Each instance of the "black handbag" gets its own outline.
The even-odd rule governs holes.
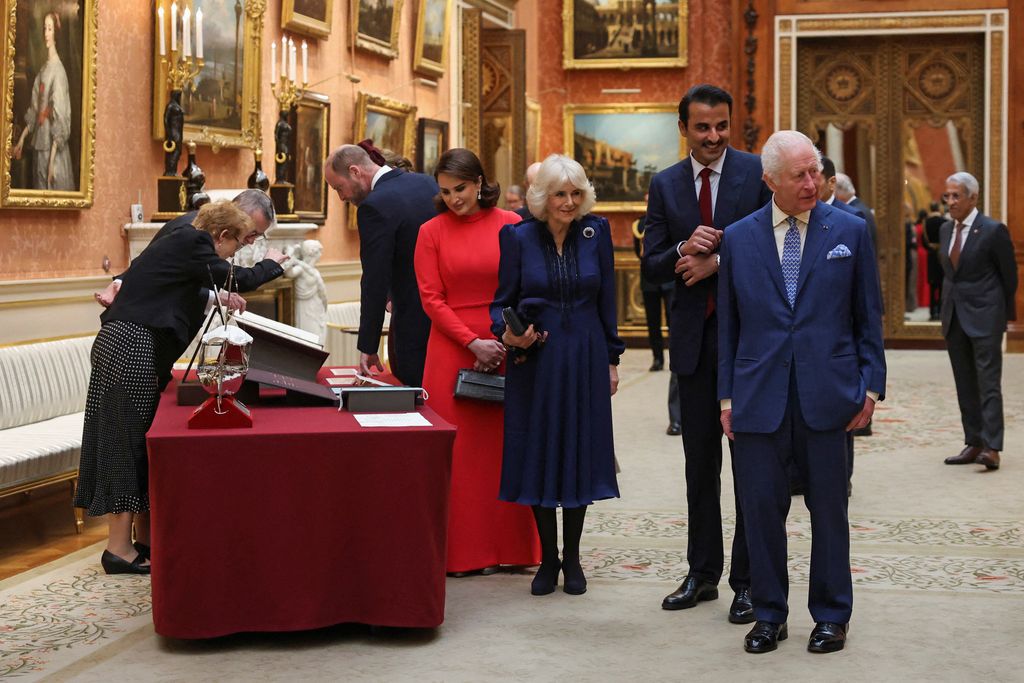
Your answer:
[[[504,402],[504,395],[505,377],[501,375],[484,373],[465,368],[458,369],[454,392],[456,398],[479,400],[493,402]]]

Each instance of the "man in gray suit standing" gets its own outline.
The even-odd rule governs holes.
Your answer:
[[[1006,226],[978,211],[979,183],[970,173],[958,172],[947,178],[944,199],[948,204],[951,219],[940,227],[939,261],[944,273],[940,317],[954,376],[966,446],[959,455],[946,458],[945,463],[952,465],[978,463],[990,470],[998,470],[1004,435],[1003,406],[1001,391],[1002,339],[1008,320],[1016,320],[1015,300],[1018,278],[1013,245]]]

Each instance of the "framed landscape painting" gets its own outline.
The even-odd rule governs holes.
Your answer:
[[[0,11],[3,17],[3,32],[0,36],[0,139],[4,148],[0,158],[0,207],[76,209],[91,207],[93,199],[95,123],[96,37],[98,0],[82,0],[72,3],[43,3],[30,0],[0,0]]]
[[[677,162],[686,154],[685,139],[679,134],[677,104],[566,105],[564,110],[565,132],[565,151],[583,166],[597,193],[597,211],[646,211],[645,196],[652,176]]]
[[[563,66],[567,69],[608,68],[624,69],[635,68],[680,67],[687,65],[687,32],[688,0],[650,0],[640,3],[623,0],[563,0]]]
[[[448,137],[448,122],[422,118],[418,122],[416,146],[416,159],[415,166],[418,172],[433,175],[435,169],[440,156],[449,148]]]
[[[185,113],[184,139],[211,146],[215,150],[225,147],[254,147],[260,136],[261,38],[264,26],[265,2],[260,0],[191,0],[193,14],[201,9],[204,17],[204,66],[190,88],[183,89],[181,105]],[[167,64],[159,55],[159,38],[157,24],[154,18],[153,43],[154,66],[153,125],[152,133],[155,139],[162,140],[164,136],[163,116],[170,92],[167,82]],[[172,4],[164,0],[157,0],[156,6]]]
[[[356,47],[393,59],[398,56],[399,28],[403,0],[350,0],[352,9],[352,39]]]
[[[294,210],[301,220],[306,220],[323,225],[326,218],[327,206],[327,189],[322,171],[323,161],[328,153],[330,104],[327,95],[307,92],[294,108],[293,143],[295,169]]]
[[[281,23],[282,29],[296,32],[318,38],[326,38],[330,36],[333,4],[333,0],[282,0],[282,8]]]
[[[432,77],[439,78],[444,76],[447,62],[447,48],[449,37],[449,27],[452,14],[452,0],[420,0],[420,5],[414,51],[414,70]]]

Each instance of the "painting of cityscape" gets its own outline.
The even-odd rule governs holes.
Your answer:
[[[672,104],[629,104],[625,105],[567,105],[565,113],[565,148],[585,169],[596,190],[599,210],[643,211],[646,207],[645,195],[653,175],[677,162],[686,153],[685,144],[678,131],[676,106]]]
[[[564,68],[640,68],[685,66],[687,62],[687,0],[564,0],[565,13],[563,62]]]

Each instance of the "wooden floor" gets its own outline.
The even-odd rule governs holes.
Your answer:
[[[107,532],[105,519],[86,516],[83,534],[76,533],[69,484],[63,483],[35,490],[29,494],[19,494],[0,499],[0,581],[38,566],[45,564],[77,550],[105,539]]]

